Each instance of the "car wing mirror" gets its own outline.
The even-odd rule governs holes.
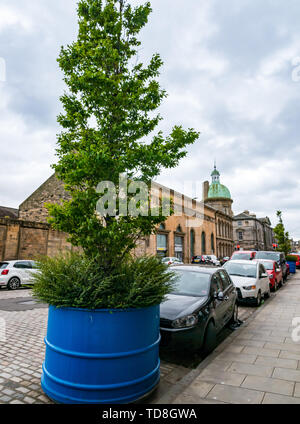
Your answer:
[[[223,301],[224,299],[224,293],[223,292],[219,292],[217,295],[217,298],[219,301]]]
[[[266,273],[262,273],[260,278],[264,278],[268,277],[268,274]]]

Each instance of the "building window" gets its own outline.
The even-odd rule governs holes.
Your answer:
[[[239,240],[243,240],[243,233],[241,230],[238,234],[239,238]]]
[[[194,257],[195,255],[195,231],[192,229],[190,232],[190,253],[191,257]]]
[[[166,228],[164,223],[161,223],[159,229],[161,230],[165,230]]]
[[[249,225],[249,221],[245,221],[245,225]]]
[[[214,235],[212,232],[211,237],[211,250],[213,254],[215,253],[214,240]]]
[[[202,250],[202,254],[206,254],[206,236],[205,232],[202,232],[201,241]]]
[[[181,227],[179,224],[176,230],[176,232],[177,232],[181,233],[182,231]]]
[[[157,234],[156,238],[157,246],[157,255],[161,257],[166,257],[168,254],[168,236],[164,234]]]
[[[238,226],[242,226],[242,224],[243,226],[242,221],[238,221]]]

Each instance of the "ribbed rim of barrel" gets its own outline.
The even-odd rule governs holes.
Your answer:
[[[149,310],[152,308],[159,306],[161,304],[156,304],[158,305],[153,305],[148,307],[142,308],[138,308],[118,309],[91,309],[85,308],[65,307],[58,307],[53,305],[49,305],[52,309],[63,310],[77,311],[88,312],[100,312],[98,313],[105,312],[133,312],[138,311]]]

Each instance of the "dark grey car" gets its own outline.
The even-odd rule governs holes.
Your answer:
[[[211,352],[216,345],[216,339],[217,333],[221,331],[226,324],[237,320],[237,296],[235,288],[230,277],[224,269],[220,268],[182,265],[174,267],[174,271],[178,274],[178,279],[174,292],[167,296],[167,301],[161,304],[160,309],[160,327],[162,339],[162,344],[171,348],[180,348],[202,349],[206,353]]]

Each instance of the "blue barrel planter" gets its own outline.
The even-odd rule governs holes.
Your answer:
[[[160,313],[159,305],[147,308],[124,310],[89,310],[85,309],[49,307],[47,335],[45,339],[46,351],[41,381],[42,387],[47,396],[58,403],[80,404],[131,403],[143,397],[152,391],[158,385],[160,378],[159,344],[160,340],[159,323]]]
[[[296,273],[296,262],[294,261],[287,261],[287,262],[289,265],[290,269],[290,273]]]

